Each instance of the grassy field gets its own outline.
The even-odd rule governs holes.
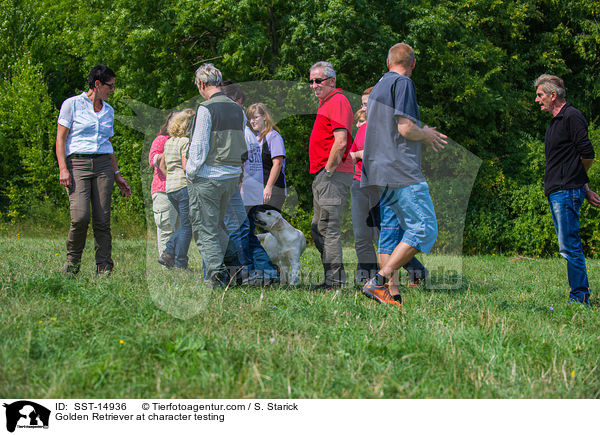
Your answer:
[[[402,311],[373,303],[352,286],[341,291],[318,292],[307,287],[229,288],[226,292],[205,290],[198,286],[200,274],[173,273],[157,267],[153,242],[114,239],[113,253],[117,271],[110,277],[95,278],[92,252],[93,242],[89,239],[80,275],[75,280],[63,277],[65,235],[39,238],[17,236],[0,238],[0,397],[63,398],[267,398],[600,398],[600,319],[597,293],[599,288],[599,261],[588,260],[593,296],[591,308],[567,304],[566,264],[560,259],[534,259],[491,256],[458,259],[430,256],[423,259],[430,269],[452,263],[458,266],[459,287],[452,289],[404,288],[405,303]],[[320,271],[317,251],[309,247],[303,258],[304,271]],[[352,248],[344,253],[350,264],[354,259]],[[194,253],[191,264],[199,266],[198,254]]]

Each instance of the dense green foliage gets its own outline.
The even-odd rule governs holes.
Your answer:
[[[77,398],[575,398],[600,398],[600,379],[597,375],[600,356],[598,295],[593,295],[591,308],[566,303],[565,266],[563,259],[533,259],[496,256],[468,257],[463,260],[462,285],[452,290],[401,287],[405,302],[402,310],[377,304],[352,288],[327,292],[314,291],[303,285],[297,288],[231,288],[213,293],[199,285],[198,274],[185,274],[159,269],[154,241],[115,239],[115,272],[112,277],[95,278],[92,250],[85,251],[81,274],[74,280],[61,275],[63,243],[60,239],[0,237],[0,337],[0,397]],[[317,250],[309,247],[302,258],[302,272],[322,270]],[[427,267],[434,271],[436,265],[447,264],[449,258],[433,255],[425,257]],[[598,288],[598,273],[590,273],[591,288]],[[198,253],[193,250],[190,264],[200,268]],[[347,264],[355,259],[352,247],[344,255]],[[592,272],[600,266],[597,260],[587,261]],[[187,295],[175,290],[187,287]]]
[[[192,71],[202,62],[211,60],[233,81],[274,80],[306,81],[310,64],[323,59],[331,61],[338,72],[338,85],[358,95],[385,72],[385,56],[391,44],[405,40],[415,48],[418,61],[414,76],[424,121],[439,128],[483,160],[469,205],[464,244],[465,252],[516,252],[539,255],[556,252],[551,222],[541,186],[543,170],[543,134],[550,118],[535,105],[532,82],[541,72],[562,75],[568,87],[568,99],[588,117],[596,144],[600,138],[596,116],[600,101],[600,2],[583,0],[410,0],[296,1],[159,1],[60,1],[0,0],[0,145],[3,157],[0,174],[0,214],[6,219],[46,216],[55,210],[67,210],[67,200],[57,181],[58,168],[52,153],[56,118],[62,100],[83,90],[89,67],[102,62],[117,72],[117,89],[110,101],[120,115],[131,114],[125,102],[130,98],[165,111],[197,95]],[[144,200],[140,169],[148,143],[141,134],[117,122],[114,144],[121,169],[133,186],[133,198],[115,200],[114,220],[128,228],[144,227]],[[295,116],[280,123],[288,154],[286,169],[289,182],[298,192],[300,209],[294,223],[306,230],[312,204],[306,149],[313,116]],[[583,230],[586,252],[596,254],[600,216],[585,205]],[[592,186],[600,187],[597,168],[591,168]]]

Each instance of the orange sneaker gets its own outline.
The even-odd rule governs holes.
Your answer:
[[[362,292],[365,296],[370,298],[380,303],[386,304],[393,305],[400,307],[403,305],[392,297],[394,296],[389,293],[389,289],[385,286],[380,286],[376,285],[373,278],[366,283],[363,288]]]
[[[400,294],[394,295],[391,294],[391,291],[390,294],[393,299],[402,305],[403,301],[401,296]],[[388,282],[383,285],[387,288],[388,292],[390,287],[390,286],[389,282]]]

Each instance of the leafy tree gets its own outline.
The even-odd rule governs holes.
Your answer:
[[[0,211],[5,215],[33,215],[32,201],[48,202],[66,210],[67,205],[56,180],[57,169],[53,149],[57,112],[63,100],[84,90],[87,73],[94,64],[105,63],[117,72],[117,88],[110,101],[119,116],[132,114],[125,100],[135,99],[165,112],[198,95],[192,76],[199,63],[213,61],[228,79],[240,82],[279,80],[298,82],[305,92],[309,66],[319,60],[330,60],[338,72],[338,85],[350,93],[359,94],[384,74],[387,49],[396,42],[405,41],[415,48],[418,63],[414,75],[423,121],[440,129],[483,160],[470,200],[464,243],[465,252],[517,252],[544,254],[554,253],[553,244],[543,231],[549,231],[540,182],[543,171],[543,135],[550,118],[534,104],[533,80],[542,73],[558,74],[566,80],[569,99],[597,126],[597,109],[600,105],[600,2],[581,0],[379,0],[325,1],[187,0],[129,1],[83,0],[0,0],[0,117],[0,141],[4,158],[0,165]],[[309,110],[291,117],[290,101],[265,101],[276,109],[289,158],[285,166],[289,183],[297,190],[300,210],[295,219],[296,225],[307,228],[312,206],[307,154],[308,140],[314,119]],[[123,173],[132,183],[135,198],[124,200],[115,197],[114,218],[132,227],[143,226],[143,186],[139,174],[144,155],[144,136],[117,121],[114,145]],[[590,241],[585,249],[593,253],[598,218],[593,211],[583,208],[593,218],[581,228]],[[435,173],[441,163],[432,160],[425,163],[425,170]],[[520,238],[526,227],[541,229]],[[441,213],[453,211],[449,204]],[[590,172],[594,181],[596,167]]]

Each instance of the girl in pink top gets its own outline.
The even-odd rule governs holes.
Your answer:
[[[166,176],[160,169],[160,165],[163,160],[164,146],[169,137],[167,130],[169,122],[175,112],[173,110],[168,116],[165,122],[161,127],[157,136],[152,143],[149,154],[149,165],[154,168],[154,173],[151,185],[151,192],[153,207],[153,213],[157,231],[157,243],[159,256],[163,253],[167,241],[176,228],[177,212],[165,194]]]

